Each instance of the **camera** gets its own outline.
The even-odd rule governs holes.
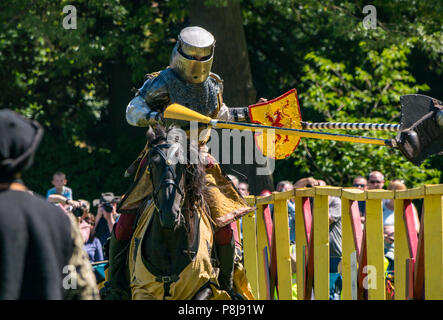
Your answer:
[[[100,203],[100,204],[106,212],[111,213],[113,210],[113,203],[111,202],[102,202],[104,203]]]
[[[83,204],[81,207],[77,207],[72,209],[72,214],[76,217],[81,217],[83,215],[84,211]]]
[[[120,201],[120,197],[116,196],[115,197],[113,193],[110,192],[106,192],[108,193],[102,193],[100,199],[96,199],[93,201],[93,205],[96,206],[98,205],[103,207],[104,210],[109,213],[112,213],[114,204],[119,202]]]
[[[75,217],[79,217],[83,216],[84,212],[84,210],[88,208],[88,207],[85,203],[81,202],[81,206],[79,207],[73,207],[71,211],[71,212]]]

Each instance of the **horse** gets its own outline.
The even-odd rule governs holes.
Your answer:
[[[153,186],[152,199],[146,204],[144,212],[148,212],[144,220],[140,219],[133,238],[134,247],[130,253],[130,269],[133,291],[133,299],[176,299],[185,300],[189,299],[206,300],[211,298],[224,299],[230,299],[229,295],[218,287],[216,270],[213,266],[214,256],[212,252],[213,242],[213,233],[208,206],[204,199],[205,185],[205,165],[199,161],[198,164],[190,164],[189,157],[192,152],[199,152],[189,145],[188,152],[184,152],[181,144],[168,142],[168,130],[160,126],[149,129],[147,134],[149,149],[146,166]]]

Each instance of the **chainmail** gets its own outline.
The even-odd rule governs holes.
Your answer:
[[[423,95],[412,94],[408,95],[400,96],[401,110],[401,125],[400,130],[408,129],[410,127],[423,117],[430,112],[434,110],[434,105],[433,98]],[[438,101],[435,101],[437,104],[442,102]]]
[[[397,136],[397,142],[402,153],[413,163],[418,166],[428,157],[435,154],[439,154],[443,153],[443,130],[436,121],[436,115],[439,108],[437,107],[442,102],[427,96],[411,94],[402,96],[400,100],[402,107],[402,111],[401,130]],[[408,146],[401,137],[403,135],[411,135],[414,133],[418,138],[419,142],[418,146]]]
[[[182,80],[176,75],[172,69],[166,69],[160,73],[160,77],[162,77],[166,84],[171,104],[172,103],[177,103],[182,105],[207,116],[213,116],[217,109],[218,103],[217,94],[219,91],[219,87],[217,81],[211,77],[209,77],[202,83],[198,84],[188,83]]]

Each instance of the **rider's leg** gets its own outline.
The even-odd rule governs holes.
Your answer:
[[[218,258],[220,265],[220,271],[218,279],[221,289],[231,292],[233,289],[233,274],[234,266],[235,246],[233,234],[233,231],[230,225],[221,228],[215,233],[214,237]]]
[[[105,284],[103,294],[103,298],[107,300],[130,299],[131,294],[127,272],[128,272],[126,263],[130,240],[133,233],[133,225],[136,218],[136,214],[122,214],[114,227],[113,231],[111,234],[109,249],[109,259],[108,280]]]

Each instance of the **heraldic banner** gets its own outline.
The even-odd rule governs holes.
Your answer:
[[[265,102],[252,105],[249,106],[249,116],[252,122],[267,126],[271,126],[285,128],[302,129],[301,122],[301,114],[296,90],[292,89],[284,94],[272,100]],[[290,135],[276,134],[273,136],[268,133],[263,132],[259,132],[254,135],[256,145],[261,152],[267,157],[275,159],[283,159],[288,157],[298,146],[301,137],[294,135]]]

